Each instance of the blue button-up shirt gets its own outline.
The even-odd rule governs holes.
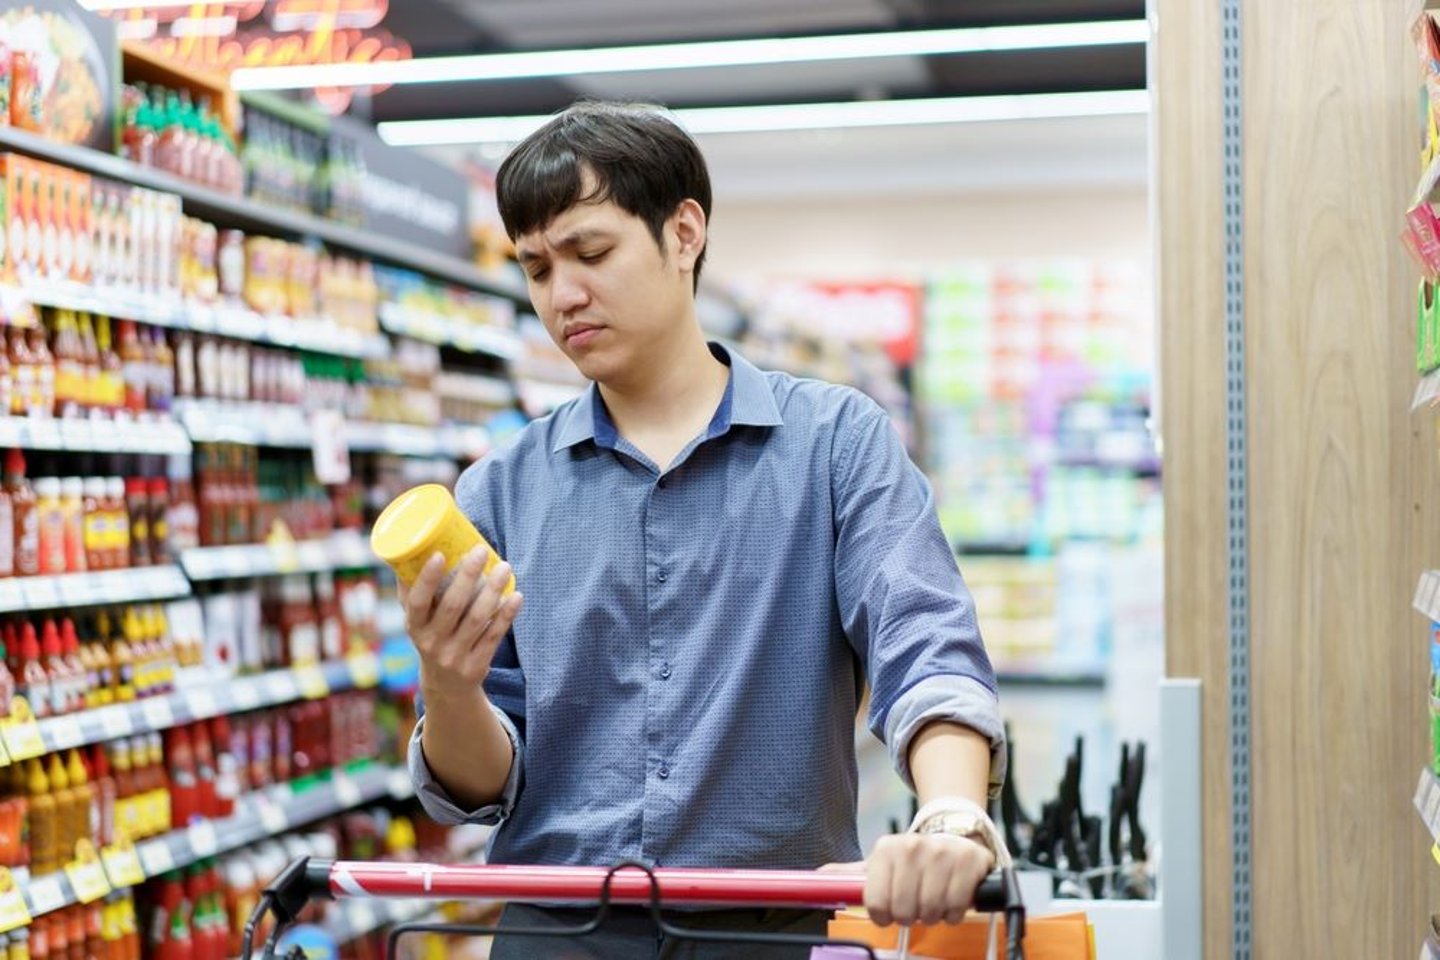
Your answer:
[[[858,860],[854,723],[865,679],[869,684],[868,728],[887,744],[902,778],[912,737],[930,720],[955,720],[984,734],[992,744],[991,789],[1003,776],[1003,735],[992,672],[953,553],[939,527],[929,484],[908,458],[884,411],[857,390],[760,371],[736,354],[711,346],[732,371],[724,398],[708,428],[663,471],[617,432],[595,387],[466,470],[455,488],[458,504],[514,569],[526,605],[494,661],[484,689],[515,744],[515,762],[499,803],[476,810],[460,810],[426,769],[418,726],[410,746],[410,766],[422,804],[439,821],[499,822],[488,853],[492,862],[605,865],[630,857],[668,866],[814,867],[826,862]]]

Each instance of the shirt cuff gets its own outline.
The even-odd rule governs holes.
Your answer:
[[[410,776],[422,808],[436,822],[449,825],[466,823],[488,825],[495,825],[510,815],[518,795],[523,750],[516,727],[507,715],[492,704],[491,708],[511,742],[514,754],[510,770],[498,801],[469,811],[462,810],[434,777],[424,757],[422,746],[422,735],[426,717],[419,717],[408,746],[408,764]]]
[[[1006,774],[1007,758],[1004,729],[996,695],[978,681],[961,675],[935,675],[922,680],[903,694],[890,709],[886,719],[885,736],[896,770],[908,788],[915,789],[908,758],[909,749],[914,738],[924,726],[935,721],[949,721],[971,728],[988,739],[990,746],[989,797],[997,797]]]

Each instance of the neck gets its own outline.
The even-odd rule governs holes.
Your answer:
[[[633,377],[599,384],[599,391],[618,430],[623,434],[683,425],[702,415],[708,419],[718,404],[728,381],[729,369],[712,354],[697,323],[684,324],[676,336],[656,344],[645,359],[642,371]]]

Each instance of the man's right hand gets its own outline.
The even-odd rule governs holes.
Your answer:
[[[523,596],[517,591],[506,596],[503,592],[511,577],[511,566],[501,561],[486,578],[482,572],[490,554],[486,547],[477,547],[462,560],[450,582],[441,589],[445,574],[444,557],[438,553],[431,557],[412,586],[399,585],[399,598],[406,614],[406,629],[421,659],[422,683],[427,700],[437,697],[473,696],[488,674],[493,656],[522,608]]]

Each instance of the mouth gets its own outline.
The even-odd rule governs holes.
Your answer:
[[[584,324],[574,324],[566,327],[563,331],[564,342],[569,346],[583,346],[595,338],[604,328],[599,326]]]

